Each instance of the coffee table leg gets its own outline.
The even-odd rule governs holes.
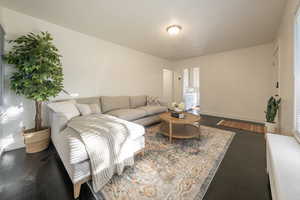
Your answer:
[[[169,125],[169,142],[172,143],[172,123],[170,120]]]

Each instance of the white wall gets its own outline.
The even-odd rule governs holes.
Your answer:
[[[28,16],[16,12],[5,8],[2,11],[3,21],[3,25],[7,33],[8,39],[13,39],[23,34],[30,32],[49,31],[54,38],[54,42],[63,57],[62,59],[64,76],[64,86],[67,91],[78,93],[81,97],[105,95],[134,95],[145,94],[157,96],[162,96],[162,72],[163,68],[167,68],[171,65],[168,61],[127,48],[89,36]],[[20,134],[20,129],[23,125],[29,128],[33,126],[34,112],[34,108],[33,103],[20,97],[16,97],[14,93],[6,88],[6,109],[10,109],[12,114],[6,119],[1,121],[5,130],[3,137],[13,143],[7,148],[23,146],[23,143]],[[12,72],[12,67],[6,66],[7,80]],[[5,87],[8,88],[8,80]],[[59,98],[66,98],[64,95]]]
[[[0,7],[0,25],[2,22],[2,17],[3,19],[2,14],[2,7]]]
[[[267,98],[274,93],[272,59],[273,45],[269,44],[211,55],[203,56],[175,62],[171,62],[86,35],[4,8],[0,8],[0,21],[6,30],[8,40],[29,32],[48,31],[54,36],[56,45],[63,56],[62,60],[65,77],[64,85],[66,90],[77,93],[81,96],[112,95],[132,95],[145,94],[161,96],[163,91],[162,72],[163,68],[168,68],[174,65],[178,72],[185,67],[200,67],[200,81],[201,109],[202,113],[214,115],[263,122],[264,120],[264,112]],[[294,11],[299,0],[289,0],[278,34],[279,56],[279,68],[280,94],[282,98],[281,121],[282,133],[291,134],[293,126],[293,39]],[[12,91],[6,89],[6,105],[5,109],[9,111],[9,116],[0,122],[0,129],[5,130],[0,135],[5,144],[12,143],[7,149],[23,146],[22,138],[20,136],[20,128],[24,125],[29,128],[33,126],[34,106],[32,102],[20,97],[16,97]],[[175,101],[180,101],[182,87],[179,83],[180,73],[175,73],[173,86],[178,89],[174,92]],[[13,69],[6,65],[6,88],[8,87],[8,79]],[[66,98],[62,94],[59,98]]]
[[[0,157],[1,159],[1,155],[4,150],[4,146],[1,141],[1,137],[2,139],[4,135],[4,131],[3,126],[2,127],[0,122]],[[2,24],[2,9],[0,6],[0,24]],[[2,111],[2,107],[0,104],[0,114]]]
[[[200,67],[200,88],[201,104],[200,109],[201,113],[232,118],[254,121],[260,122],[264,122],[264,112],[267,100],[273,93],[273,75],[274,71],[272,63],[273,44],[267,44],[248,48],[236,50],[184,60],[177,62],[176,67],[177,71],[182,71],[183,68],[194,67]]]
[[[277,41],[279,48],[279,73],[280,91],[280,95],[282,99],[282,102],[280,114],[280,124],[282,133],[288,135],[292,135],[294,127],[294,84],[294,80],[293,76],[294,76],[293,70],[294,64],[294,19],[297,6],[299,4],[299,0],[289,0],[286,7],[281,23],[278,33]]]

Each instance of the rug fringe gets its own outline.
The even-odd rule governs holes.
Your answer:
[[[223,123],[224,120],[222,120],[218,122],[217,125],[221,125],[219,124]]]

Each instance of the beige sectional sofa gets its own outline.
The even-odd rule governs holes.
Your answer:
[[[125,149],[125,151],[131,151],[136,154],[144,150],[145,144],[145,137],[144,139],[145,130],[142,125],[148,125],[160,121],[159,114],[167,111],[167,107],[161,104],[147,105],[147,96],[143,95],[144,96],[119,96],[109,97],[107,96],[75,99],[75,101],[66,100],[54,102],[52,103],[62,103],[54,109],[53,106],[48,105],[49,109],[49,120],[51,128],[51,139],[73,183],[74,191],[74,199],[79,196],[81,184],[91,179],[90,160],[80,136],[69,129],[67,131],[66,127],[69,119],[65,117],[71,115],[75,117],[81,114],[76,110],[76,114],[72,114],[72,112],[63,102],[70,102],[66,105],[83,104],[88,104],[93,105],[98,104],[101,111],[104,114],[112,115],[130,122],[126,122],[132,127],[131,136]]]
[[[166,104],[160,101],[160,104],[152,105],[147,105],[147,95],[142,95],[140,96],[106,96],[86,98],[82,98],[76,99],[76,103],[95,103],[99,104],[102,113],[111,115],[125,120],[130,121],[146,126],[160,121],[159,115],[164,112],[168,110]]]

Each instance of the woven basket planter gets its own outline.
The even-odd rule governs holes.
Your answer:
[[[26,152],[29,153],[35,153],[40,152],[48,148],[50,141],[50,128],[47,128],[42,130],[34,132],[34,130],[29,130],[23,131],[24,141],[26,148]]]

